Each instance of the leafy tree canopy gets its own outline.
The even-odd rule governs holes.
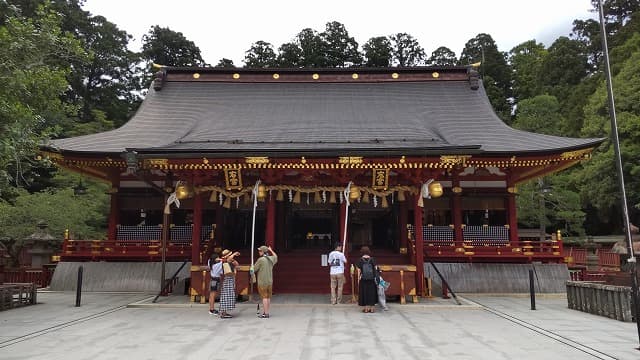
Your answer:
[[[33,164],[37,144],[43,139],[53,134],[67,111],[68,105],[62,101],[64,92],[69,88],[65,77],[72,71],[69,65],[63,66],[59,59],[81,59],[84,55],[80,43],[69,34],[62,31],[60,27],[60,17],[44,5],[38,8],[36,18],[26,18],[14,13],[5,13],[0,30],[0,64],[0,134],[0,198],[7,199],[15,195],[11,187],[28,185],[30,180],[24,176]],[[15,172],[9,173],[10,167]]]
[[[446,47],[440,47],[433,51],[427,62],[428,65],[447,66],[452,66],[457,65],[458,61],[456,55],[453,51]]]

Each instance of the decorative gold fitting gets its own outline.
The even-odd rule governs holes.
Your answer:
[[[240,74],[239,73],[235,73],[232,75],[233,79],[238,79],[240,78]]]
[[[360,76],[356,73],[353,73],[352,76],[353,79],[358,79],[359,77]]]
[[[399,74],[397,73],[392,73],[391,76],[393,79],[397,79],[399,78]]]
[[[437,72],[433,72],[432,75],[433,78],[439,78],[440,74]]]
[[[277,79],[275,80],[279,79],[280,75],[276,73],[273,74],[273,79]]]
[[[320,74],[315,73],[312,75],[312,79],[317,80],[318,80],[320,76],[318,75]]]
[[[462,188],[458,186],[452,188],[452,192],[458,194],[462,192]]]
[[[198,79],[200,78],[200,74],[198,73],[194,73],[193,76],[194,79]]]
[[[360,191],[358,187],[354,185],[351,185],[349,195],[349,200],[352,201],[358,200],[360,197]]]

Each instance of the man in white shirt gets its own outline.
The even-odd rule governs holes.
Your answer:
[[[345,279],[344,273],[347,260],[343,253],[341,244],[337,244],[334,251],[331,252],[328,257],[328,263],[330,267],[330,276],[331,298],[331,303],[334,305],[342,302],[342,296]]]

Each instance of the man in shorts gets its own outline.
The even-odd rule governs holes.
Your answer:
[[[270,304],[272,295],[273,277],[273,268],[277,261],[277,254],[269,247],[263,245],[258,248],[259,257],[253,267],[253,271],[257,274],[257,287],[259,295],[262,299],[263,309],[263,313],[258,315],[259,318],[269,318]]]
[[[209,314],[214,315],[218,314],[218,310],[215,310],[215,298],[222,284],[221,281],[221,276],[223,271],[222,264],[217,254],[214,252],[208,262],[208,267],[210,271],[211,277],[210,285],[209,304]]]

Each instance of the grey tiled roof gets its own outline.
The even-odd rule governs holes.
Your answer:
[[[352,151],[420,153],[451,153],[455,152],[501,154],[552,152],[583,148],[599,144],[601,139],[564,138],[519,131],[508,127],[494,113],[482,86],[477,90],[470,89],[469,81],[447,81],[347,83],[243,83],[221,82],[166,82],[161,91],[150,90],[138,113],[121,128],[102,133],[52,141],[51,148],[62,151],[100,153],[119,153],[133,148],[140,153],[172,153],[191,152],[220,154],[238,152],[243,154],[348,152]]]

